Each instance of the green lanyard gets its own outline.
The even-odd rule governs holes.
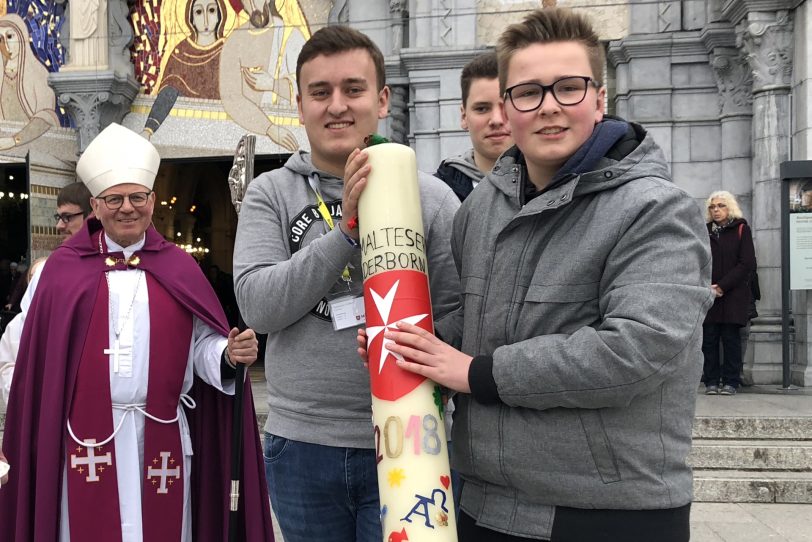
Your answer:
[[[320,193],[318,182],[318,177],[314,174],[308,177],[309,184],[317,199],[319,213],[327,224],[330,230],[333,230],[335,227],[333,219]],[[350,272],[346,264],[342,272],[342,279],[347,283],[351,283],[352,281]]]

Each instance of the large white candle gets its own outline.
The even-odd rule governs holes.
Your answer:
[[[456,528],[443,409],[439,386],[425,378],[398,368],[393,354],[387,350],[383,333],[386,328],[395,329],[397,322],[406,321],[433,333],[433,326],[425,244],[414,151],[405,145],[386,143],[367,148],[371,172],[359,202],[359,220],[373,416],[383,532],[385,542],[457,542]]]

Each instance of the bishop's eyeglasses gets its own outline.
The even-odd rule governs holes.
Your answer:
[[[125,195],[123,194],[112,194],[105,196],[99,196],[95,198],[103,201],[109,210],[117,210],[121,208],[124,202],[124,199],[127,198],[132,206],[136,208],[144,207],[147,203],[152,192],[151,190],[146,192],[136,192]]]
[[[510,100],[513,106],[517,111],[524,112],[534,111],[540,107],[547,92],[551,93],[554,99],[562,106],[573,106],[582,102],[585,98],[590,84],[596,88],[600,87],[599,83],[590,77],[584,76],[572,76],[559,79],[549,85],[544,85],[534,82],[522,83],[505,89],[505,97]]]

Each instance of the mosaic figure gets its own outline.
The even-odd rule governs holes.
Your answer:
[[[162,28],[163,53],[158,83],[156,87],[159,91],[169,86],[176,88],[181,96],[216,100],[220,100],[219,77],[219,63],[226,33],[234,25],[235,15],[224,0],[169,0],[161,4],[165,19]]]
[[[273,78],[277,80],[284,79],[287,84],[281,83],[277,91],[265,93],[264,103],[268,103],[267,97],[270,97],[270,103],[277,104],[280,97],[292,105],[296,94],[296,66],[298,54],[304,44],[311,35],[306,20],[297,0],[276,0],[275,4],[278,15],[272,15],[272,22],[275,29],[273,46],[270,55],[269,73],[273,72]]]
[[[0,17],[0,63],[4,75],[0,84],[0,120],[26,123],[14,136],[0,137],[0,150],[5,150],[28,143],[39,137],[53,126],[59,126],[59,121],[55,110],[56,102],[54,92],[47,83],[48,71],[34,55],[29,46],[29,32],[22,18],[15,14],[8,14]]]
[[[224,108],[235,122],[250,132],[267,135],[277,144],[289,151],[295,151],[300,145],[291,131],[272,122],[262,108],[262,104],[277,103],[280,98],[292,104],[296,89],[295,76],[295,61],[301,46],[310,35],[305,18],[297,1],[293,0],[243,0],[243,8],[250,17],[249,21],[231,34],[223,47],[220,63],[220,94]]]

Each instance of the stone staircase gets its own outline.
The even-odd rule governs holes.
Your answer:
[[[695,419],[693,449],[689,460],[694,469],[694,501],[699,502],[736,502],[812,504],[812,418],[787,416],[767,417],[734,416],[726,417],[700,416]]]

